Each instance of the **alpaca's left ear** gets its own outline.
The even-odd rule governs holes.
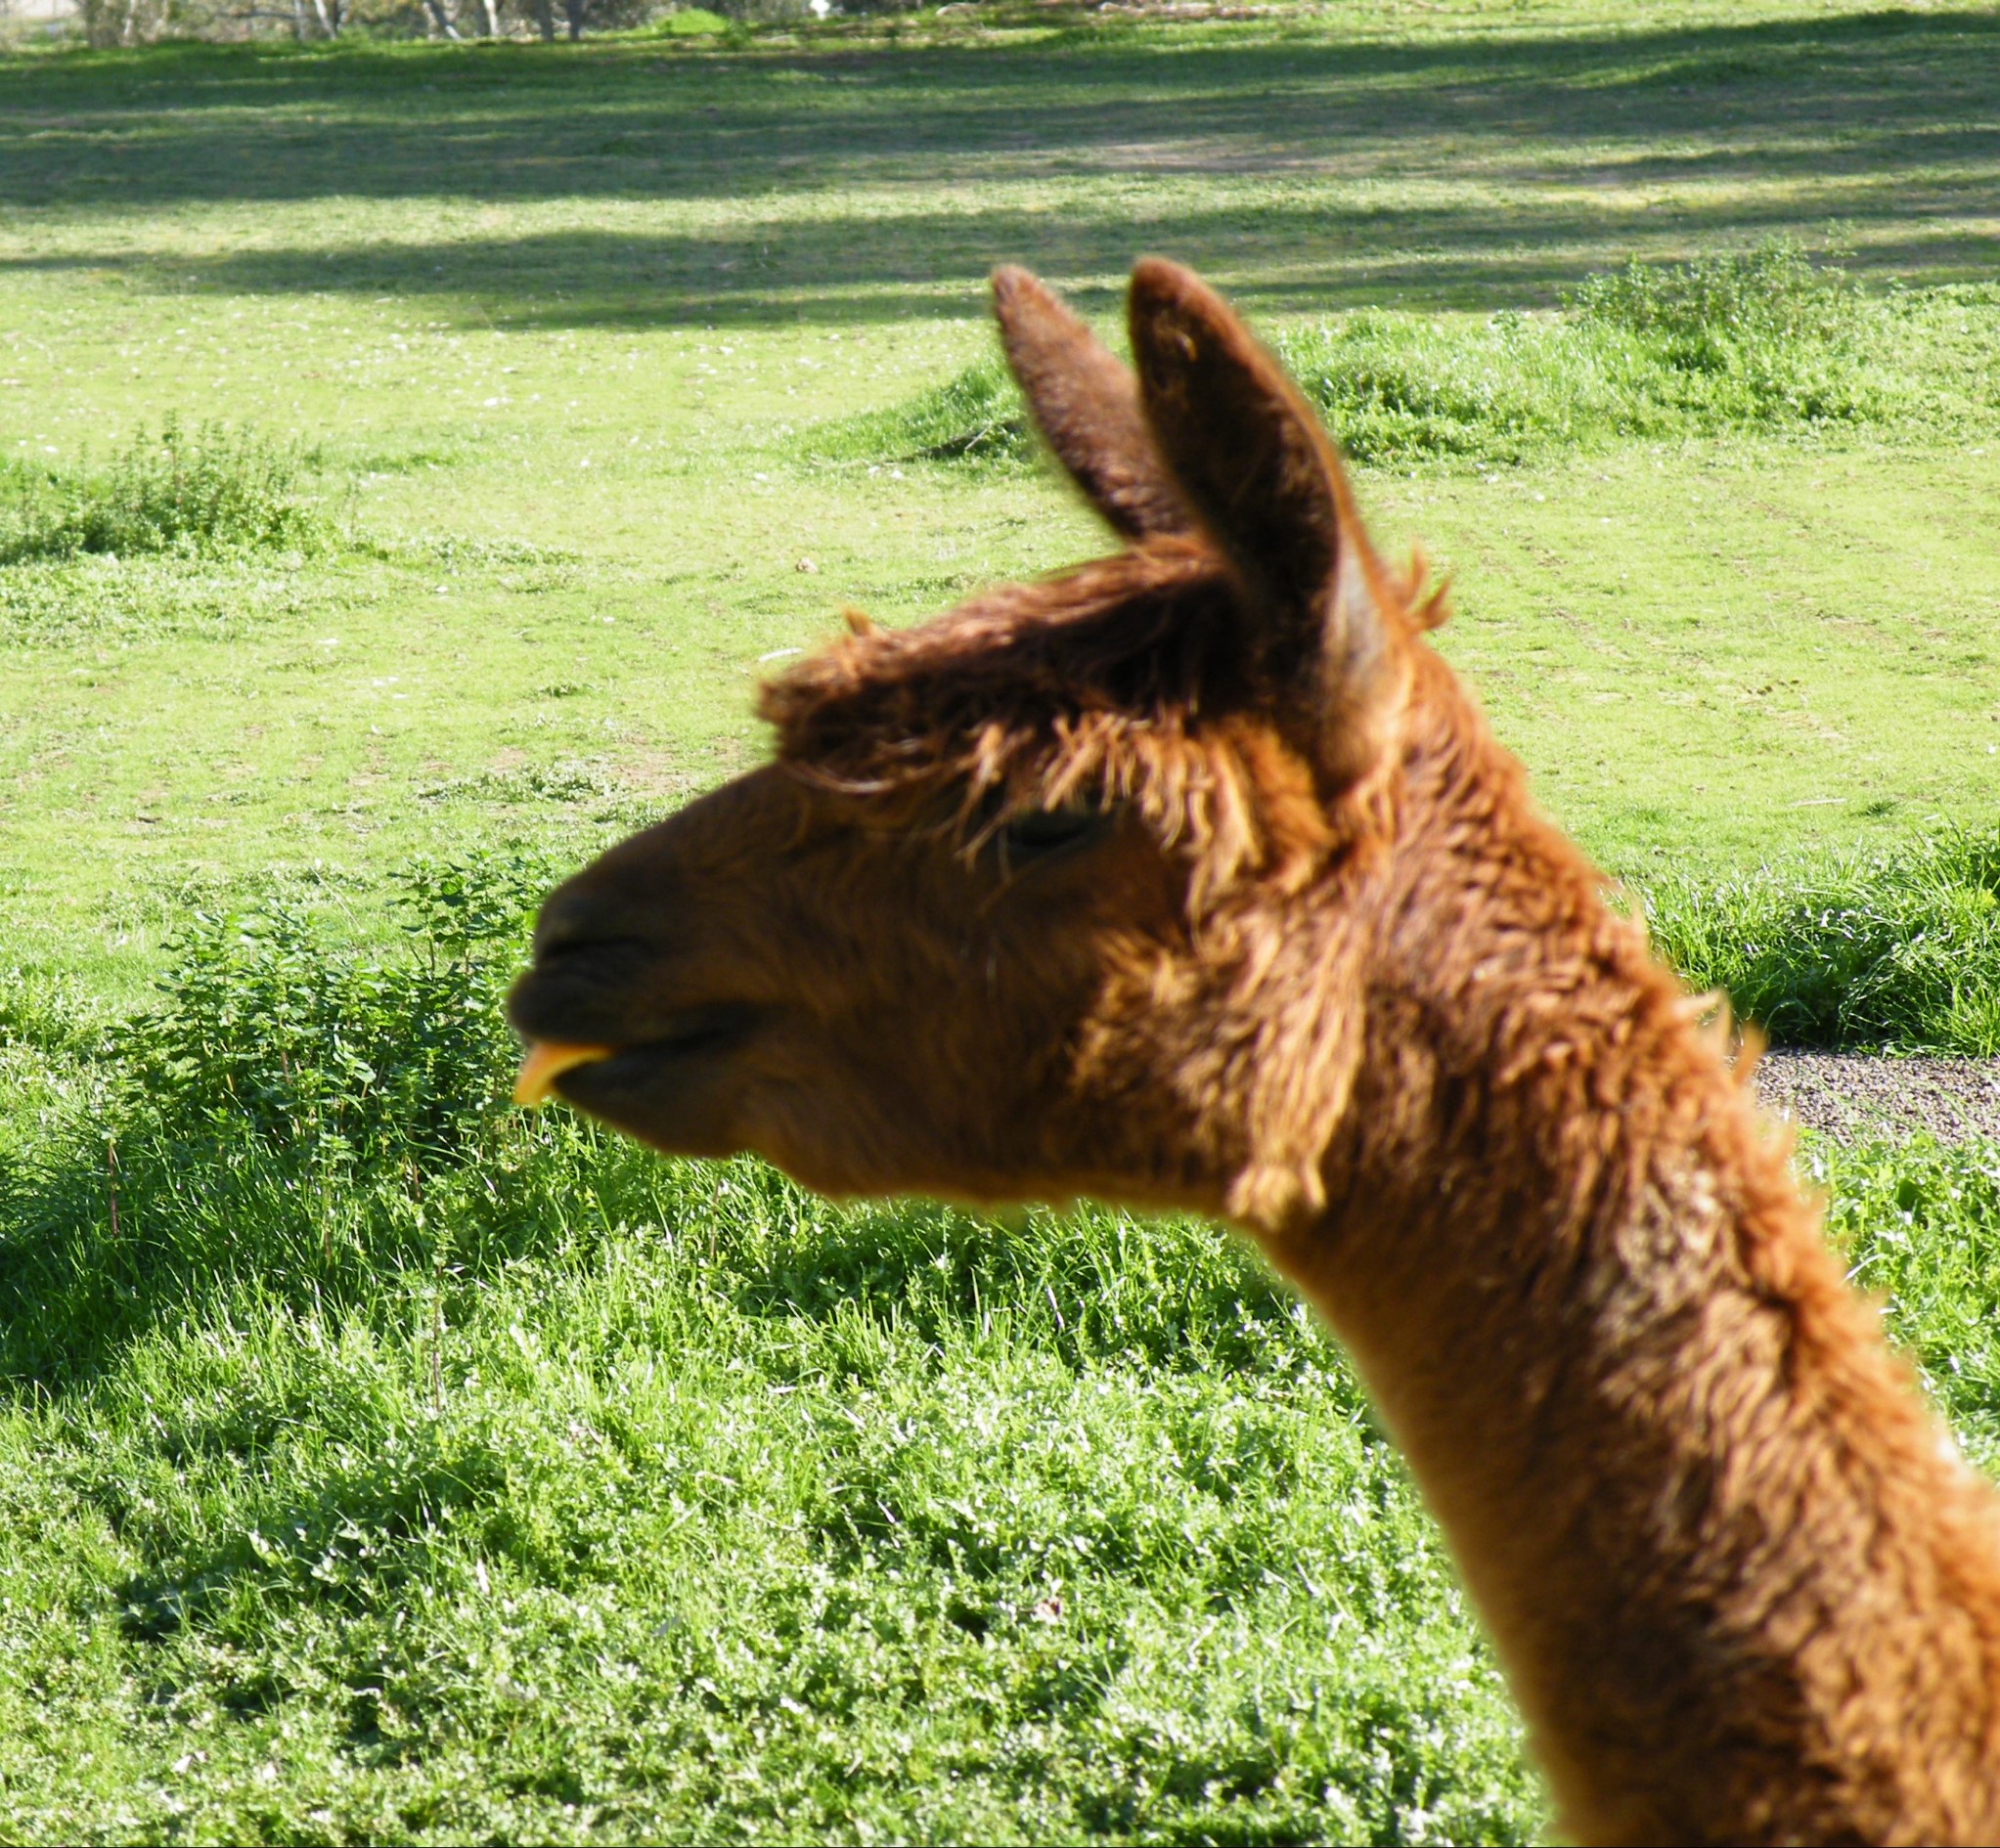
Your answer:
[[[1044,285],[1024,269],[1008,265],[993,273],[992,292],[1005,355],[1035,421],[1052,453],[1103,518],[1127,539],[1189,530],[1193,520],[1155,452],[1133,374]]]
[[[1188,271],[1161,259],[1145,259],[1133,271],[1130,301],[1131,332],[1143,408],[1162,457],[1204,529],[1219,544],[1247,592],[1251,649],[1279,698],[1291,707],[1304,696],[1322,767],[1334,781],[1356,781],[1379,760],[1400,703],[1402,680],[1395,659],[1395,637],[1374,591],[1380,578],[1334,449],[1297,389],[1217,295]]]

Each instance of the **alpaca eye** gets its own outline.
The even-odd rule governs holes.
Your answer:
[[[1080,844],[1101,831],[1110,819],[1103,810],[1082,807],[1065,807],[1058,809],[1032,811],[1012,815],[998,832],[1003,852],[1017,861],[1047,855]]]

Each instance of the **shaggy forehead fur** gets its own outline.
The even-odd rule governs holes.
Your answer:
[[[867,631],[830,646],[764,685],[759,709],[776,729],[778,761],[815,785],[847,795],[882,799],[885,817],[956,789],[958,822],[1002,810],[1089,801],[1133,803],[1165,838],[1209,853],[1211,878],[1324,851],[1334,837],[1306,767],[1280,746],[1271,725],[1290,664],[1261,656],[1232,574],[1200,541],[1166,535],[1040,584],[999,587],[909,631]],[[1380,576],[1384,598],[1416,629],[1443,620],[1442,594],[1409,609],[1409,585]]]
[[[1226,638],[1238,620],[1233,588],[1215,554],[1193,543],[1165,539],[1040,584],[998,587],[916,628],[858,634],[796,666],[763,689],[762,712],[777,726],[778,759],[832,786],[867,794],[964,780],[979,790],[1015,781],[1032,765],[1040,766],[1094,722],[1113,721],[1125,728],[1183,731],[1247,700],[1248,684],[1217,684],[1232,656]]]

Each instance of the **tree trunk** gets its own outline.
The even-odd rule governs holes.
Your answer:
[[[484,34],[489,39],[498,38],[501,34],[498,0],[481,0]]]
[[[447,39],[458,41],[461,37],[455,22],[446,9],[443,0],[425,0],[426,7],[437,32]]]
[[[573,41],[580,40],[584,34],[584,27],[588,7],[588,0],[564,0],[564,8],[567,23],[568,37]]]
[[[553,6],[553,0],[536,0],[536,15],[541,36],[545,42],[554,42],[556,36]]]

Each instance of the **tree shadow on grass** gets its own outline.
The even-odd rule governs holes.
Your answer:
[[[0,113],[14,125],[4,196],[66,226],[67,251],[14,256],[9,266],[122,272],[152,287],[253,294],[387,293],[433,299],[476,323],[638,327],[881,321],[970,310],[992,263],[1024,259],[1064,281],[1107,290],[1139,248],[1163,248],[1205,266],[1267,311],[1385,299],[1428,307],[1535,303],[1608,258],[1843,221],[1869,234],[1862,261],[1938,282],[1991,274],[1984,219],[2000,177],[2000,15],[1871,16],[1646,31],[1332,43],[1322,35],[1114,33],[1050,46],[759,50],[664,58],[641,46],[602,46],[582,57],[518,46],[428,57],[360,52],[311,58],[207,46],[0,68]],[[327,203],[307,242],[187,256],[134,247],[132,213],[187,203]],[[505,229],[351,215],[354,199],[575,209],[559,229],[530,215]]]
[[[1383,155],[1446,137],[1466,170],[1513,148],[1545,155],[1593,147],[1643,160],[1642,177],[1671,177],[1693,148],[1757,171],[1924,164],[1996,152],[1990,55],[2000,44],[2000,19],[1988,13],[1883,14],[1813,21],[1389,42],[1301,34],[1115,33],[1060,46],[799,48],[671,58],[626,44],[553,55],[511,44],[424,58],[357,49],[309,58],[258,49],[173,45],[143,54],[0,65],[0,108],[17,129],[4,192],[21,204],[155,205],[180,201],[341,198],[756,198],[774,189],[838,194],[872,178],[937,184],[943,161],[1017,156],[1025,173],[1346,171],[1343,154],[1378,171]]]
[[[468,322],[520,329],[855,325],[983,312],[987,276],[999,262],[1025,261],[1095,313],[1115,306],[1131,260],[1145,249],[1167,252],[1203,268],[1252,312],[1296,313],[1393,303],[1437,309],[1548,306],[1561,289],[1607,260],[1564,206],[1523,210],[1498,229],[1473,208],[1351,211],[1332,201],[1240,211],[1184,211],[1143,224],[1111,211],[1049,216],[1017,210],[850,218],[707,234],[579,229],[496,238],[247,251],[188,259],[0,258],[0,270],[125,271],[158,288],[229,295],[332,295],[430,301]],[[1870,243],[1855,270],[1921,275],[1931,283],[1991,280],[1989,253],[1940,207],[1930,235],[1889,184],[1869,181],[1842,194],[1839,215],[1848,226],[1910,225],[1907,236]],[[1630,209],[1597,231],[1618,255],[1677,258],[1694,242],[1782,234],[1797,227],[1788,212],[1718,206],[1661,220]],[[1293,252],[1280,277],[1267,263],[1273,243]],[[1961,202],[1970,213],[1978,186],[1968,180]]]

